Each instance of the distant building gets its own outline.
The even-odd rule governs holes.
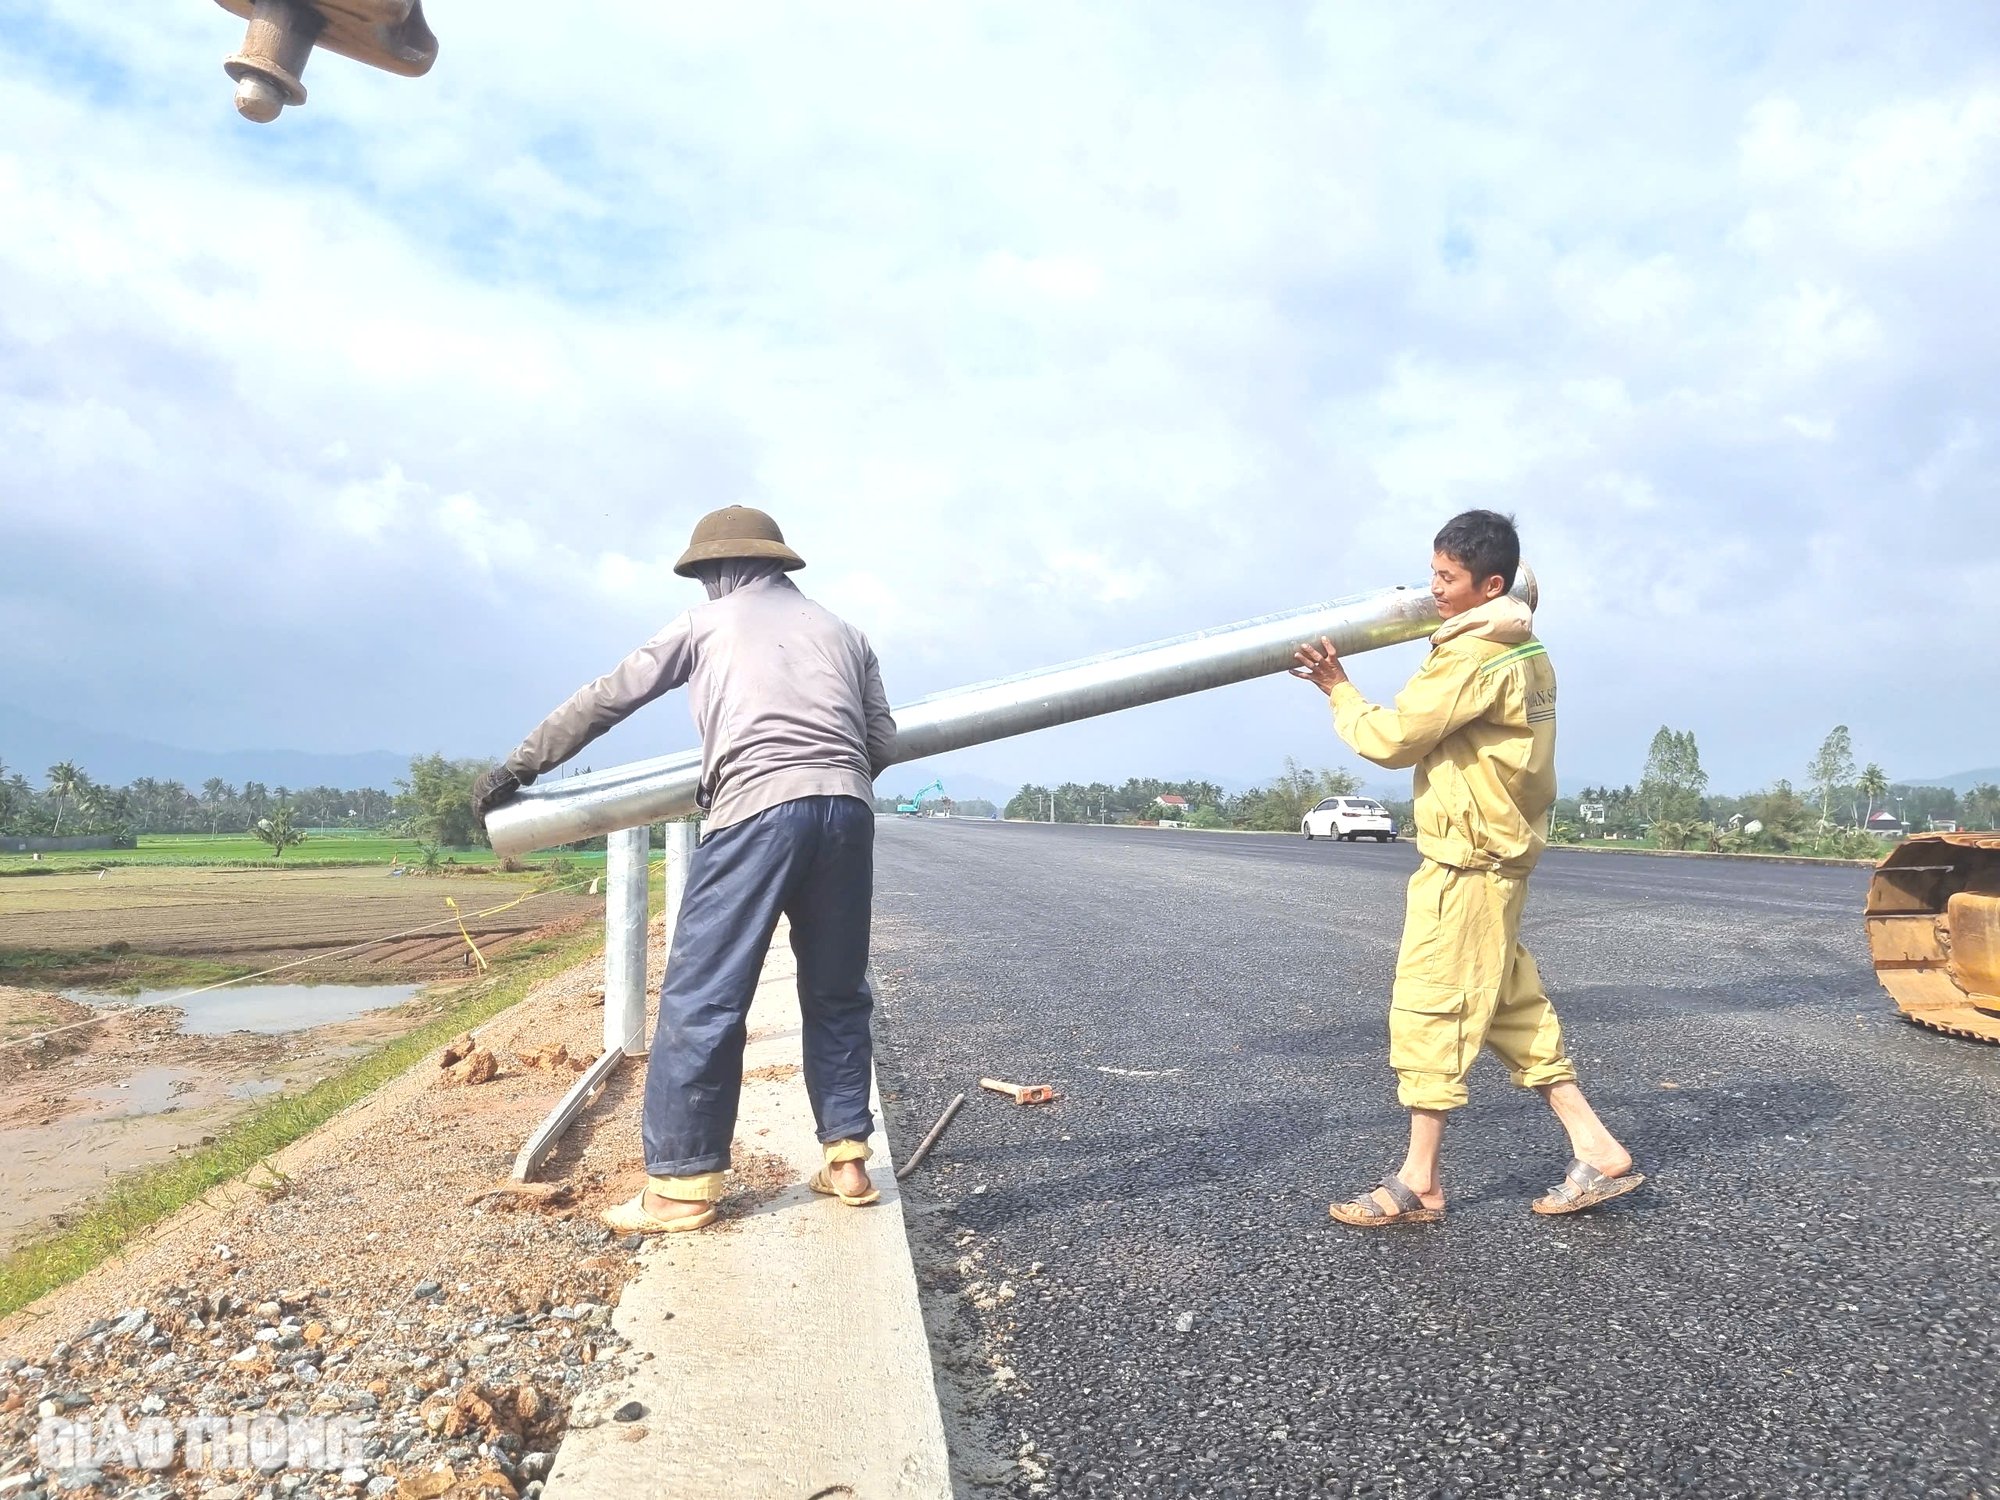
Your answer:
[[[1904,825],[1894,813],[1884,810],[1873,815],[1867,820],[1866,827],[1869,832],[1884,837],[1899,837],[1906,832]]]
[[[1953,818],[1933,816],[1927,819],[1927,830],[1932,832],[1947,833],[1956,833],[1960,831],[1960,825],[1958,820]]]
[[[1183,814],[1189,810],[1189,804],[1185,798],[1177,794],[1165,794],[1155,798],[1155,805],[1168,810],[1176,814]]]

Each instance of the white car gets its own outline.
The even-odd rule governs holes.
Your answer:
[[[1349,841],[1370,836],[1380,842],[1393,841],[1399,838],[1395,822],[1386,808],[1371,799],[1355,797],[1331,797],[1323,800],[1307,813],[1301,823],[1301,831],[1308,840],[1325,837]]]

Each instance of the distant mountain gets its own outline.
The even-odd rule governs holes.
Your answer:
[[[396,780],[407,775],[411,756],[384,751],[341,754],[276,749],[223,751],[192,749],[116,732],[98,731],[41,717],[0,703],[0,758],[10,775],[18,771],[39,784],[48,765],[71,760],[101,784],[124,785],[140,777],[180,781],[193,788],[214,776],[238,786],[248,779],[285,787],[319,786],[393,788]]]
[[[1980,783],[2000,784],[2000,765],[1976,770],[1965,771],[1946,776],[1894,778],[1902,784],[1913,786],[1931,786],[1947,788],[1960,793],[1967,792]]]

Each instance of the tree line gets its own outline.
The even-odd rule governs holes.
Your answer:
[[[246,834],[262,837],[260,827],[271,824],[300,831],[350,829],[416,837],[448,847],[469,847],[485,842],[472,808],[472,784],[490,761],[453,759],[434,754],[411,759],[409,776],[398,780],[397,789],[271,786],[253,779],[238,786],[214,777],[194,789],[179,781],[141,777],[121,787],[97,781],[75,762],[63,761],[47,768],[39,787],[0,760],[0,833],[24,837],[157,834]]]
[[[1124,824],[1172,822],[1198,828],[1296,831],[1304,814],[1325,797],[1355,795],[1360,781],[1350,770],[1304,768],[1288,757],[1284,771],[1269,782],[1232,796],[1212,781],[1130,778],[1117,787],[1104,783],[1025,784],[1007,803],[1003,815],[1012,820]],[[1161,801],[1171,796],[1181,799],[1178,805]]]
[[[1803,794],[1786,778],[1743,796],[1711,795],[1694,732],[1663,726],[1654,735],[1637,785],[1590,787],[1556,803],[1551,836],[1562,842],[1601,837],[1646,838],[1664,847],[1777,852],[1867,852],[1880,847],[1865,830],[1875,811],[1893,808],[1903,826],[1919,830],[1943,818],[1974,829],[2000,829],[2000,784],[1982,783],[1967,791],[1892,781],[1877,762],[1857,766],[1850,729],[1836,725],[1804,769]],[[122,787],[98,782],[73,761],[47,767],[39,787],[0,760],[0,834],[30,837],[191,833],[264,835],[262,824],[301,831],[350,829],[413,837],[444,847],[477,847],[486,842],[472,808],[472,784],[491,762],[433,754],[415,758],[395,789],[269,786],[253,779],[238,786],[214,777],[199,785],[141,777]],[[1116,786],[1102,782],[1023,785],[1001,811],[1006,818],[1073,823],[1181,822],[1193,827],[1288,831],[1322,798],[1357,794],[1360,780],[1350,770],[1305,768],[1288,758],[1280,776],[1233,796],[1211,781],[1131,778]],[[964,816],[993,816],[991,802],[941,800],[931,805]],[[893,813],[902,798],[877,798],[877,812]],[[1406,823],[1410,804],[1393,800],[1387,804]]]
[[[1653,737],[1637,787],[1593,787],[1557,803],[1552,833],[1559,841],[1606,837],[1649,840],[1665,848],[1853,855],[1879,852],[1881,845],[1869,824],[1880,810],[1894,811],[1900,828],[1921,831],[1944,819],[1969,828],[2000,828],[2000,785],[1983,782],[1961,796],[1955,789],[1893,781],[1878,762],[1857,766],[1850,728],[1842,724],[1831,729],[1804,769],[1804,794],[1785,778],[1743,796],[1710,795],[1694,732],[1662,726]]]
[[[1944,819],[1972,829],[2000,829],[2000,784],[1981,783],[1962,795],[1950,788],[1895,781],[1874,761],[1857,767],[1850,729],[1836,725],[1804,769],[1803,792],[1787,778],[1741,796],[1711,794],[1694,732],[1663,726],[1653,736],[1637,785],[1592,787],[1558,800],[1552,815],[1551,838],[1561,843],[1604,838],[1647,840],[1661,847],[1735,852],[1816,853],[1847,857],[1880,853],[1881,839],[1868,831],[1869,820],[1882,809],[1894,810],[1903,828],[1921,831]],[[1211,782],[1133,778],[1116,787],[1104,782],[1023,785],[1003,810],[1008,819],[1076,823],[1178,822],[1201,828],[1296,831],[1305,812],[1325,797],[1357,794],[1360,781],[1350,771],[1309,769],[1288,758],[1284,774],[1233,797]],[[1384,801],[1404,826],[1412,814],[1408,799]],[[1162,796],[1181,797],[1183,807],[1161,805]]]

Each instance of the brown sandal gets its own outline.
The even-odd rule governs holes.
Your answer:
[[[626,1234],[656,1235],[695,1231],[714,1223],[718,1216],[718,1209],[712,1203],[704,1210],[691,1215],[662,1219],[648,1211],[644,1205],[646,1191],[643,1187],[633,1200],[606,1209],[600,1215],[601,1221],[614,1230]]]
[[[1446,1210],[1427,1208],[1418,1194],[1393,1173],[1383,1179],[1380,1186],[1395,1206],[1394,1212],[1384,1209],[1376,1200],[1372,1190],[1348,1202],[1331,1205],[1328,1212],[1334,1220],[1352,1227],[1377,1228],[1400,1224],[1425,1224],[1442,1222],[1446,1216]]]
[[[864,1194],[852,1195],[843,1192],[834,1185],[827,1170],[823,1168],[810,1179],[808,1186],[815,1193],[836,1197],[845,1205],[851,1207],[867,1206],[877,1203],[881,1196],[880,1190],[872,1185]]]
[[[1534,1213],[1545,1215],[1564,1215],[1584,1211],[1633,1191],[1647,1181],[1644,1175],[1630,1169],[1616,1177],[1610,1177],[1580,1159],[1573,1159],[1562,1182],[1552,1188],[1532,1205]]]

